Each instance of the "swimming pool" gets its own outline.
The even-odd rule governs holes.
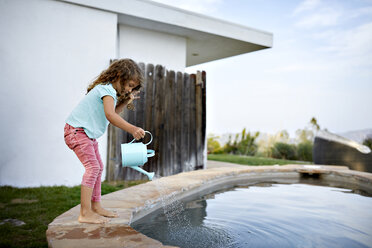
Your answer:
[[[338,187],[330,187],[324,184],[315,186],[316,181],[302,180],[301,182],[289,184],[267,182],[246,186],[239,186],[214,192],[185,202],[177,201],[131,224],[133,228],[149,237],[160,241],[165,245],[173,245],[185,248],[190,247],[281,247],[372,247],[372,196],[364,192]]]

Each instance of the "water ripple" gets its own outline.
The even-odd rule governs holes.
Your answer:
[[[257,247],[372,247],[372,198],[355,194],[349,194],[349,190],[329,187],[300,184],[274,184],[270,187],[253,186],[245,187],[238,187],[231,191],[217,192],[186,203],[176,201],[164,202],[164,211],[153,214],[131,225],[143,233],[162,242],[167,245],[174,245],[184,248],[190,247],[195,248],[201,247],[226,248]]]

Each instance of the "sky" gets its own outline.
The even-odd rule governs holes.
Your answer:
[[[207,133],[216,135],[241,132],[243,127],[252,132],[258,131],[273,134],[286,129],[292,137],[297,129],[301,129],[307,126],[312,117],[316,118],[321,128],[336,133],[372,128],[372,0],[264,0],[156,0],[159,2],[268,32],[273,33],[273,47],[271,48],[188,67],[185,71],[192,73],[203,69],[207,74]]]

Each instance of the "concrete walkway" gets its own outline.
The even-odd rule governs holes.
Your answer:
[[[208,160],[207,163],[207,169],[217,168],[226,167],[240,167],[245,165],[241,165],[227,162],[222,162],[218,161]]]

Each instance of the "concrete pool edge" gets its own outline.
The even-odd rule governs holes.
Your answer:
[[[130,227],[131,223],[153,212],[162,207],[162,201],[169,196],[176,200],[183,199],[229,187],[242,183],[251,184],[267,181],[283,183],[294,181],[304,175],[321,175],[322,181],[340,183],[349,188],[356,188],[372,194],[372,173],[353,171],[344,166],[302,165],[268,166],[235,166],[237,165],[181,173],[118,191],[102,196],[102,207],[118,212],[119,218],[110,219],[109,223],[101,225],[95,224],[81,224],[77,220],[80,209],[80,204],[56,218],[49,225],[46,233],[49,247],[166,247],[159,241],[149,238]]]

